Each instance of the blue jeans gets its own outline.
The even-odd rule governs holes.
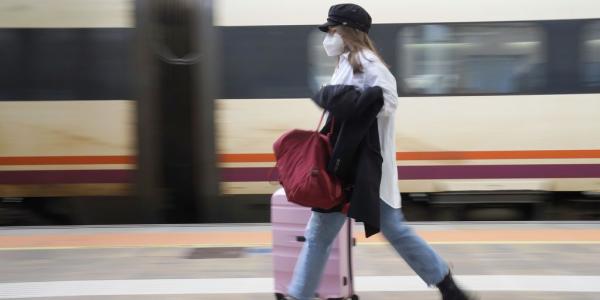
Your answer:
[[[313,212],[306,229],[306,241],[300,253],[288,291],[289,295],[299,300],[312,299],[318,286],[331,249],[331,245],[347,218],[343,213],[325,213]],[[429,285],[434,285],[440,282],[449,271],[448,266],[438,254],[406,224],[401,210],[392,208],[386,202],[380,201],[380,224],[382,233],[398,253],[419,276]]]

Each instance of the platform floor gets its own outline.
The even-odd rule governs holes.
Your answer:
[[[272,269],[270,239],[270,226],[262,224],[236,225],[160,226],[58,227],[23,228],[7,227],[0,229],[0,299],[175,299],[213,299],[217,300],[272,299]],[[451,265],[460,283],[484,299],[600,299],[600,222],[564,223],[475,223],[412,223],[415,228]],[[360,227],[356,227],[358,242],[355,252],[355,272],[357,292],[362,299],[440,299],[436,291],[428,288],[381,237],[364,239]]]

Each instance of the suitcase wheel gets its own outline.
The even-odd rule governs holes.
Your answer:
[[[283,300],[285,297],[286,296],[280,293],[275,293],[275,296],[276,300]]]
[[[356,295],[352,295],[351,299],[354,300],[359,300],[359,297]]]

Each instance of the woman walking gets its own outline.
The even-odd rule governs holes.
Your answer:
[[[444,300],[458,300],[471,299],[454,282],[446,262],[422,239],[407,225],[400,209],[401,203],[397,174],[394,121],[398,98],[396,88],[396,81],[381,58],[368,35],[371,24],[371,16],[361,7],[354,4],[337,4],[329,9],[327,21],[318,28],[327,34],[323,43],[327,56],[338,57],[338,63],[329,85],[323,88],[313,99],[318,105],[329,111],[330,117],[335,117],[335,122],[328,122],[328,126],[335,124],[332,139],[335,143],[330,171],[341,178],[347,188],[350,207],[347,215],[365,223],[367,236],[381,231],[396,251],[429,286],[438,286]],[[340,207],[331,211],[313,211],[306,230],[306,240],[294,270],[294,274],[288,289],[288,299],[304,300],[313,298],[320,281],[333,241],[347,217]]]

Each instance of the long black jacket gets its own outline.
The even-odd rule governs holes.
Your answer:
[[[383,90],[377,86],[368,88],[361,92],[353,86],[347,85],[330,85],[323,88],[311,99],[318,105],[329,112],[329,117],[321,133],[329,133],[333,123],[333,131],[330,141],[333,147],[333,152],[328,165],[328,171],[342,181],[347,198],[350,203],[348,216],[364,223],[367,238],[380,231],[379,208],[380,202],[379,191],[382,174],[382,161],[377,121],[377,116],[383,105]],[[340,211],[342,206],[329,210],[313,210],[324,212]]]

